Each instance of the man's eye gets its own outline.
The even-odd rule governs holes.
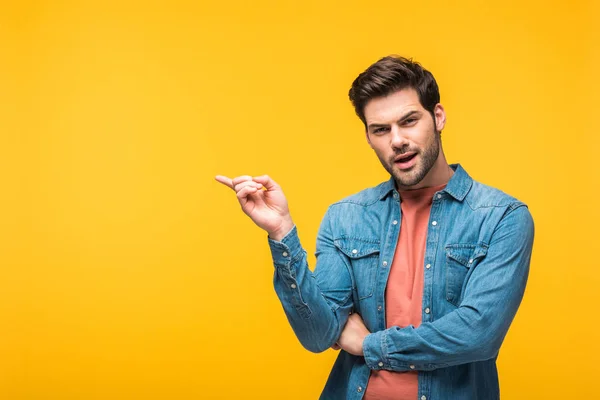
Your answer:
[[[382,133],[386,131],[387,131],[388,128],[382,127],[381,128],[377,128],[372,132],[375,133]]]
[[[410,118],[406,120],[405,119],[405,124],[411,124],[417,121],[417,119],[415,118]]]

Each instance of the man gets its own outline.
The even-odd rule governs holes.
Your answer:
[[[502,192],[473,180],[459,164],[448,165],[442,148],[441,135],[446,119],[435,78],[417,63],[401,57],[384,57],[360,74],[353,83],[349,95],[357,114],[365,125],[367,141],[391,176],[390,180],[351,196],[330,206],[322,222],[317,239],[317,263],[314,273],[310,271],[281,188],[269,176],[228,178],[218,175],[217,180],[234,189],[244,212],[260,227],[268,232],[275,269],[275,288],[291,325],[302,344],[310,351],[320,352],[332,347],[342,349],[321,395],[322,399],[492,400],[500,398],[496,361],[500,347],[523,296],[527,279],[534,235],[533,221],[526,205]]]

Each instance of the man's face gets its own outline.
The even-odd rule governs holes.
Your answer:
[[[445,122],[445,117],[443,108],[439,103],[434,110],[435,123],[430,113],[421,106],[418,94],[413,88],[407,88],[393,93],[385,97],[376,98],[368,102],[365,107],[364,112],[367,125],[367,140],[377,155],[385,169],[393,176],[399,189],[406,189],[419,188],[418,184],[425,178],[435,165],[440,153],[440,132]]]

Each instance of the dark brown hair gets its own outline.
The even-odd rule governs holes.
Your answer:
[[[414,88],[418,94],[421,105],[431,114],[435,122],[434,108],[440,101],[439,89],[433,75],[418,63],[400,56],[393,55],[382,58],[370,66],[355,79],[349,92],[349,97],[359,118],[367,127],[363,109],[369,101],[375,98],[384,97],[394,92],[407,88]]]

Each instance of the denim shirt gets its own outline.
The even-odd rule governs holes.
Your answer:
[[[354,356],[342,350],[337,358],[320,399],[361,399],[365,393],[371,370],[418,371],[418,400],[491,400],[500,398],[496,360],[500,347],[518,308],[526,286],[534,235],[534,224],[527,206],[509,195],[473,180],[459,164],[452,164],[454,173],[444,189],[434,194],[429,218],[423,269],[422,324],[418,327],[386,327],[385,290],[401,226],[401,201],[393,179],[360,192],[330,206],[323,219],[318,233],[316,253],[317,261],[314,273],[308,268],[305,250],[301,246],[295,226],[280,242],[269,239],[275,270],[274,285],[293,330],[304,347],[313,352],[322,352],[337,342],[351,311],[359,313],[370,333],[363,342],[364,357]]]

